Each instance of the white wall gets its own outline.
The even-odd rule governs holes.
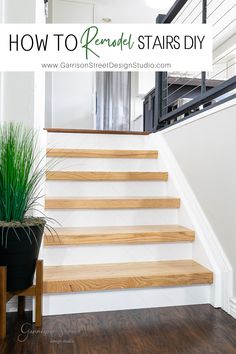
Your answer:
[[[63,3],[69,2],[74,4],[75,9],[79,9],[78,8],[77,4],[87,4],[87,6],[95,5],[95,22],[103,22],[102,19],[105,18],[110,18],[112,21],[112,23],[155,23],[155,21],[157,14],[164,11],[164,14],[168,9],[162,10],[154,9],[147,6],[146,0],[96,0],[59,0],[49,0],[49,12],[50,16],[49,23],[52,18],[52,10],[53,2],[60,2],[63,7]],[[164,4],[159,2],[157,6],[163,7]],[[62,17],[60,22],[64,22],[64,17],[62,12]],[[84,6],[81,10],[84,11]]]
[[[52,126],[59,128],[66,128],[93,129],[93,74],[89,72],[78,72],[64,73],[59,72],[57,73],[53,73],[52,78]]]
[[[162,12],[166,13],[166,10],[158,10],[157,8],[165,6],[164,1],[157,1],[157,7],[155,9],[148,7],[145,0],[94,0],[96,7],[95,15],[96,19],[96,22],[102,22],[102,18],[111,18],[112,23],[155,23],[156,17],[158,13]]]
[[[36,77],[35,73],[31,72],[5,72],[1,74],[2,82],[0,86],[1,102],[1,106],[2,120],[7,121],[21,121],[30,126],[42,126],[39,121],[44,122],[44,111],[40,110],[40,106],[44,101],[44,73]],[[45,22],[44,9],[43,1],[35,0],[21,0],[23,1],[9,0],[5,1],[1,0],[0,5],[3,4],[2,11],[5,23],[41,23]],[[40,117],[38,114],[40,112]]]
[[[4,22],[3,21],[3,17],[4,11],[3,7],[4,1],[2,0],[0,0],[0,23]]]
[[[138,84],[138,95],[142,95],[142,96],[146,95],[149,91],[153,89],[155,85],[155,72],[151,71],[149,72],[138,72],[139,79]]]
[[[233,50],[232,46],[230,51],[234,51],[229,55],[227,55],[227,52],[222,52],[223,59],[219,59],[215,60],[215,65],[213,62],[213,67],[211,72],[209,72],[207,76],[208,78],[212,78],[215,80],[225,80],[229,79],[236,74],[236,48]]]
[[[83,1],[78,1],[58,0],[54,0],[52,1],[52,5],[50,8],[52,12],[52,22],[55,23],[93,23],[94,21],[94,5],[91,3],[87,3]]]
[[[143,129],[143,106],[144,96],[146,96],[149,91],[150,91],[154,88],[155,84],[155,72],[132,72],[131,75],[131,130],[135,130],[142,131]]]
[[[46,73],[46,97],[45,120],[45,127],[68,128],[93,129],[94,127],[95,87],[95,75],[91,72],[78,72],[74,73],[63,72],[59,73]],[[94,20],[94,4],[83,2],[84,1],[51,0],[49,4],[49,14],[48,23],[92,23]]]
[[[235,50],[233,58],[232,56],[228,62],[227,61],[228,68],[227,72],[228,78],[230,78],[235,75],[236,75],[236,50]]]
[[[235,201],[236,191],[236,118],[236,100],[226,104],[227,108],[222,105],[217,112],[212,115],[210,111],[201,119],[197,119],[191,120],[182,125],[177,126],[170,129],[163,133],[166,140],[196,197],[215,232],[217,237],[234,270],[234,294],[236,294],[236,205]]]
[[[2,119],[5,121],[23,121],[28,125],[33,125],[34,119],[34,73],[18,72],[3,72],[2,75]],[[29,0],[18,1],[14,0],[6,0],[4,4],[3,14],[5,23],[34,23],[35,19],[35,1]]]
[[[207,14],[207,23],[212,25],[213,35],[214,39],[213,43],[214,49],[223,44],[235,33],[235,22],[232,20],[235,20],[235,8],[231,9],[234,4],[235,4],[235,0],[215,0],[213,1],[208,1]],[[189,0],[174,20],[174,22],[181,23],[202,23],[202,2],[197,0],[192,0],[190,4]]]
[[[22,121],[26,124],[32,126],[34,122],[34,73],[28,72],[5,72],[4,75],[3,89],[4,93],[3,116],[5,121]]]
[[[35,2],[38,0],[20,0],[22,1],[16,0],[5,0],[5,22],[8,23],[34,23],[35,21]]]
[[[213,1],[208,1],[208,5],[207,12],[208,16],[207,23],[212,25],[213,37],[214,37],[213,44],[213,62],[217,62],[213,67],[212,71],[206,74],[208,79],[225,80],[235,75],[236,65],[232,66],[228,69],[227,68],[232,65],[232,61],[230,57],[226,57],[227,52],[231,52],[233,48],[235,49],[234,54],[234,62],[235,64],[236,51],[235,42],[236,38],[235,13],[235,9],[230,8],[235,4],[235,0],[215,0]],[[201,23],[201,1],[195,0],[188,1],[181,11],[176,17],[173,22],[180,23]],[[200,78],[202,73],[182,73],[178,72],[177,76],[193,77]],[[222,57],[225,57],[220,61],[218,60]]]

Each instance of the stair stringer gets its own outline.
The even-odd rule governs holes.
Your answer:
[[[165,139],[163,132],[159,132],[150,136],[151,144],[156,144],[159,151],[161,168],[165,168],[169,173],[168,193],[173,193],[179,196],[181,200],[181,207],[178,212],[178,222],[186,226],[195,230],[195,241],[193,244],[192,253],[193,259],[213,271],[214,275],[214,282],[211,290],[210,303],[215,307],[220,307],[230,314],[230,298],[232,297],[233,281],[233,270],[222,248],[212,227],[206,217],[195,195],[181,169],[173,153],[170,149]]]

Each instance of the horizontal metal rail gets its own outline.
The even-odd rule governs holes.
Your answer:
[[[200,95],[195,98],[189,102],[180,107],[173,111],[161,117],[161,120],[166,122],[177,118],[181,115],[188,113],[192,110],[196,109],[200,106],[216,98],[221,96],[230,91],[236,88],[236,75],[231,78],[215,87]]]
[[[153,132],[164,129],[172,124],[176,124],[181,120],[187,119],[191,116],[204,111],[225,101],[234,98],[236,94],[229,92],[236,88],[236,75],[225,81],[217,80],[212,80],[212,85],[206,79],[206,73],[202,72],[199,86],[195,79],[199,76],[187,78],[182,77],[175,79],[169,84],[167,72],[155,72],[155,91],[148,94],[144,102],[144,128]],[[170,9],[167,14],[159,14],[156,19],[156,24],[169,24],[179,19],[186,10],[190,8],[194,0],[176,0]],[[207,23],[207,7],[215,0],[200,0],[197,4],[201,9],[197,17],[202,15],[202,19],[201,23]],[[175,102],[183,98],[190,98],[190,101],[177,108]],[[214,102],[213,100],[227,93],[229,93],[226,98],[222,97],[218,102]],[[195,86],[186,92],[186,86]],[[173,91],[174,87],[170,87],[176,84],[179,87]],[[224,71],[221,71],[211,78],[212,79]],[[170,103],[169,97],[174,97]],[[226,11],[227,14],[232,8]],[[196,10],[196,6],[191,10]],[[217,86],[212,87],[217,82]],[[153,103],[148,106],[148,102]],[[170,112],[170,108],[175,110]],[[182,79],[183,84],[179,83]],[[215,11],[214,9],[209,16]],[[235,62],[231,66],[236,64]],[[188,15],[185,19],[189,17]]]

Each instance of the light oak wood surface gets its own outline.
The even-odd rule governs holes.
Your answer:
[[[192,260],[182,260],[178,261],[168,261],[127,263],[105,264],[82,265],[72,266],[55,266],[45,267],[44,278],[44,293],[61,293],[87,291],[108,290],[118,289],[137,288],[176,286],[199,284],[211,284],[213,281],[213,275],[211,271]]]
[[[49,171],[46,176],[47,180],[60,180],[83,181],[168,181],[168,172],[113,172],[91,171]]]
[[[154,159],[158,158],[158,152],[155,150],[115,150],[93,149],[66,149],[60,148],[62,149],[58,149],[54,148],[56,149],[47,149],[47,156],[50,157],[59,157],[82,158],[123,158],[146,159]]]
[[[92,197],[88,198],[66,197],[49,197],[45,199],[45,208],[48,209],[125,209],[148,208],[180,208],[180,199],[171,197],[134,197],[120,198],[116,197],[104,198],[94,198]]]
[[[180,242],[190,242],[194,241],[195,237],[194,231],[179,225],[146,225],[142,226],[100,227],[60,228],[55,228],[56,233],[51,234],[47,231],[45,235],[44,244],[46,246],[75,245],[98,244],[136,244],[157,243]]]
[[[128,131],[112,130],[108,130],[82,129],[75,129],[55,128],[43,128],[49,133],[70,133],[89,134],[97,134],[104,135],[102,134],[109,135],[148,135],[152,133],[153,132],[132,131]]]

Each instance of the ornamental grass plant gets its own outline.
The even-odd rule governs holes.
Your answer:
[[[44,157],[40,157],[38,150],[38,140],[37,133],[32,129],[26,127],[22,124],[16,123],[6,123],[0,129],[0,222],[3,223],[21,223],[26,222],[28,218],[32,217],[34,211],[37,207],[38,201],[40,197],[40,185],[44,179],[45,169],[43,162]]]
[[[38,134],[34,129],[25,127],[22,123],[11,123],[3,124],[0,128],[0,226],[7,227],[14,227],[25,226],[29,227],[33,224],[44,225],[47,219],[42,212],[38,211],[39,200],[42,196],[42,188],[44,181],[47,168],[44,162],[45,158],[45,154],[41,154],[38,148]],[[33,217],[36,213],[42,217]],[[49,228],[48,224],[46,227]]]

